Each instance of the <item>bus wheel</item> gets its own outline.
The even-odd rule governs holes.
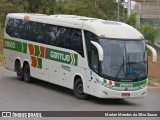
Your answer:
[[[20,62],[17,62],[16,65],[16,69],[17,79],[19,80],[23,80],[23,68],[22,70]]]
[[[23,77],[24,81],[28,83],[33,82],[31,80],[30,73],[30,69],[29,64],[25,64],[23,71]]]
[[[90,96],[86,94],[83,92],[83,84],[81,78],[77,78],[79,79],[75,80],[74,84],[74,88],[73,91],[75,96],[79,99],[85,100],[86,99]]]

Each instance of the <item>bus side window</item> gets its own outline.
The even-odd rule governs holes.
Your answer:
[[[98,52],[96,48],[91,44],[91,41],[93,41],[97,42],[98,37],[94,34],[88,31],[84,31],[85,35],[86,46],[87,50],[88,60],[89,65],[91,68],[92,69],[97,72],[98,72]]]
[[[36,26],[36,42],[40,43],[44,43],[43,42],[44,30],[43,32],[45,24],[41,23],[38,23],[37,21]]]
[[[92,70],[93,68],[98,74],[98,53],[97,48],[94,47],[96,46],[91,45],[91,57],[90,55],[91,59],[90,57],[91,62],[90,60],[91,66]]]
[[[56,41],[56,46],[60,47],[65,48],[65,38],[66,28],[64,27],[60,27],[62,26],[58,27]]]
[[[82,35],[81,30],[75,29],[73,30],[75,31],[73,31],[71,40],[72,42],[71,48],[76,51],[83,57],[84,57],[83,44],[82,39]]]
[[[65,48],[70,49],[71,49],[71,39],[72,31],[74,31],[70,28],[67,28],[65,36]]]
[[[9,18],[9,19],[6,26],[6,32],[9,36],[13,37],[13,29],[14,19],[13,18]]]
[[[54,33],[55,32],[51,29],[55,27],[54,26],[47,24],[45,26],[44,39],[44,43],[50,45],[54,45],[54,42],[53,44],[52,39],[55,39]]]

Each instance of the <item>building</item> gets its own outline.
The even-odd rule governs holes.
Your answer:
[[[137,14],[137,19],[139,23],[148,23],[154,26],[154,27],[159,29],[160,27],[160,0],[131,0],[135,2],[135,4],[132,10],[132,12],[137,12],[138,16]]]

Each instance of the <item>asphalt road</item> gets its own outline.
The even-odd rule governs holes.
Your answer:
[[[160,88],[148,88],[148,94],[146,98],[138,99],[113,100],[109,99],[100,99],[93,97],[92,97],[88,100],[80,100],[75,98],[73,94],[72,90],[67,89],[56,85],[41,81],[38,80],[37,82],[30,84],[32,83],[26,83],[22,81],[17,80],[16,77],[16,73],[10,71],[5,69],[5,68],[0,67],[0,111],[160,111]],[[151,120],[160,120],[160,118],[155,118]],[[131,118],[127,119],[126,117],[124,120],[130,120]],[[98,118],[93,118],[99,120],[101,120]],[[145,120],[147,120],[150,118],[145,118]],[[116,118],[116,120],[121,120],[117,118]],[[24,119],[28,120],[28,118]],[[79,119],[81,118],[77,118],[75,119]],[[110,119],[105,118],[108,120]],[[138,120],[137,117],[136,120]],[[55,118],[58,119],[60,118]]]

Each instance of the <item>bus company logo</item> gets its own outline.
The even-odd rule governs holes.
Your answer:
[[[120,87],[133,87],[133,84],[120,84]]]
[[[65,61],[70,61],[70,55],[65,55],[65,54],[52,51],[51,50],[50,55],[51,57],[57,59]]]
[[[52,49],[50,48],[46,48],[45,58],[51,60],[52,60],[63,63],[77,66],[78,60],[78,54],[70,53],[71,52],[66,52],[59,50]]]

